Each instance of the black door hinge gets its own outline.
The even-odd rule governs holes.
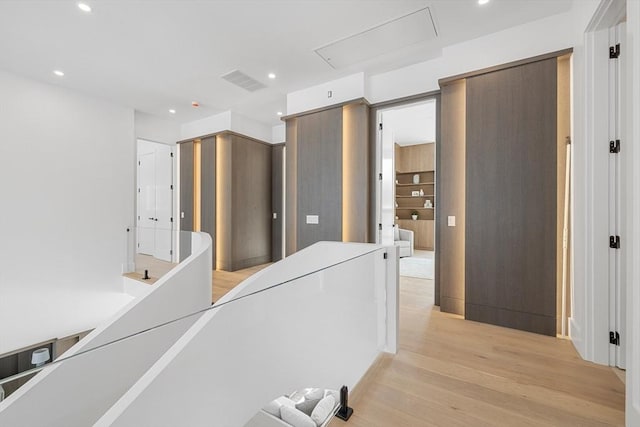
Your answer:
[[[171,217],[170,220],[171,223],[173,223],[173,217]]]
[[[618,235],[614,236],[610,236],[609,241],[609,247],[615,249],[619,249],[620,247],[620,236],[616,236]]]
[[[379,130],[383,130],[383,125],[381,122],[379,125]]]
[[[140,247],[140,243],[138,243],[137,245],[138,249]]]
[[[175,189],[173,188],[173,184],[171,184],[170,187],[171,190]]]
[[[383,178],[383,177],[382,173],[379,173],[379,180],[382,180]]]
[[[619,153],[620,151],[620,140],[611,140],[609,143],[609,147],[610,153]]]
[[[382,225],[380,222],[378,225],[378,229],[381,230],[382,230]]]
[[[170,249],[170,255],[174,254],[173,253],[172,249],[171,251]]]
[[[609,336],[610,344],[613,344],[617,346],[620,346],[620,336],[618,332],[616,331],[610,331]]]
[[[387,259],[387,255],[386,251],[383,255],[383,258],[386,259]]]
[[[138,163],[139,167],[141,164],[141,162],[139,160]]]
[[[142,192],[141,191],[139,187],[138,189],[138,193]]]
[[[174,153],[172,152],[170,152],[170,157],[174,157]]]
[[[612,59],[616,59],[619,57],[620,53],[620,45],[619,43],[614,46],[610,46],[609,49],[609,58]]]

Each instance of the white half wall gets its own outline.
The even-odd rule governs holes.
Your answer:
[[[1,232],[0,247],[0,341],[16,336],[22,339],[28,335],[29,345],[55,337],[42,335],[37,316],[31,316],[48,303],[47,311],[52,308],[46,298],[47,294],[73,301],[75,305],[83,304],[83,296],[123,293],[121,273],[133,253],[129,250],[126,229],[134,224],[134,203],[135,143],[133,110],[53,85],[41,83],[0,71],[0,179],[3,185],[0,219]],[[39,295],[29,305],[29,310],[21,314],[20,320],[2,317],[11,312],[8,307],[27,295]],[[57,322],[54,313],[47,322]],[[4,351],[12,351],[0,344]]]
[[[343,385],[353,388],[381,351],[395,351],[397,328],[397,249],[365,244],[319,242],[276,263],[247,279],[218,301],[219,308],[208,311],[185,334],[95,425],[100,426],[178,425],[199,426],[242,426],[265,404],[282,394],[306,387],[339,388]]]
[[[40,426],[57,427],[80,426],[90,426],[152,366],[201,315],[195,315],[118,342],[114,341],[209,307],[211,303],[212,249],[212,239],[207,233],[192,233],[192,255],[157,281],[147,295],[137,298],[67,351],[59,362],[44,369],[0,404],[0,425],[17,427]]]

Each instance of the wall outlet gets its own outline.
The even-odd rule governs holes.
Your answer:
[[[319,216],[317,215],[307,215],[306,218],[306,223],[309,224],[319,224]]]
[[[447,220],[449,221],[447,223],[449,227],[455,227],[456,225],[456,217],[454,216],[448,216]]]
[[[274,220],[277,219],[277,213],[275,212],[273,212],[272,217]]]

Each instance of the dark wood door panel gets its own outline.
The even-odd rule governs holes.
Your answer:
[[[466,146],[466,233],[465,268],[466,286],[465,297],[467,318],[547,334],[555,335],[538,317],[556,318],[556,176],[557,66],[555,58],[474,77],[467,79]]]

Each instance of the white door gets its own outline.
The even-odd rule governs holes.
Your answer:
[[[613,237],[615,243],[616,236],[628,236],[622,229],[624,222],[625,202],[621,196],[624,192],[621,176],[624,172],[621,169],[621,156],[624,155],[622,143],[625,139],[623,135],[624,123],[624,81],[624,55],[620,55],[609,61],[609,137],[610,141],[609,166],[609,235]],[[626,287],[624,259],[625,244],[631,243],[621,241],[618,248],[609,248],[610,317],[610,329],[614,343],[610,344],[610,365],[625,369],[626,365],[625,359],[626,343],[625,329],[626,309]],[[624,45],[625,23],[609,29],[610,46]],[[616,147],[620,140],[620,150]]]
[[[155,229],[156,207],[155,175],[155,156],[153,152],[138,155],[138,208],[137,235],[138,239],[137,252],[143,254],[150,255],[154,255],[155,247]]]
[[[155,258],[161,259],[167,261],[171,261],[172,257],[172,236],[173,214],[173,158],[172,147],[158,144],[155,154],[155,187],[156,195],[155,199],[156,203],[155,218],[155,248],[153,254]]]
[[[394,245],[395,205],[395,169],[394,146],[392,130],[387,126],[384,125],[384,113],[378,112],[378,119],[378,171],[379,177],[377,190],[378,198],[378,211],[377,215],[378,225],[378,235],[377,242],[383,245]]]
[[[144,141],[144,152],[138,155],[138,216],[137,235],[138,241],[137,252],[142,254],[151,255],[161,260],[172,261],[173,198],[173,158],[172,147],[162,144],[151,143]]]

